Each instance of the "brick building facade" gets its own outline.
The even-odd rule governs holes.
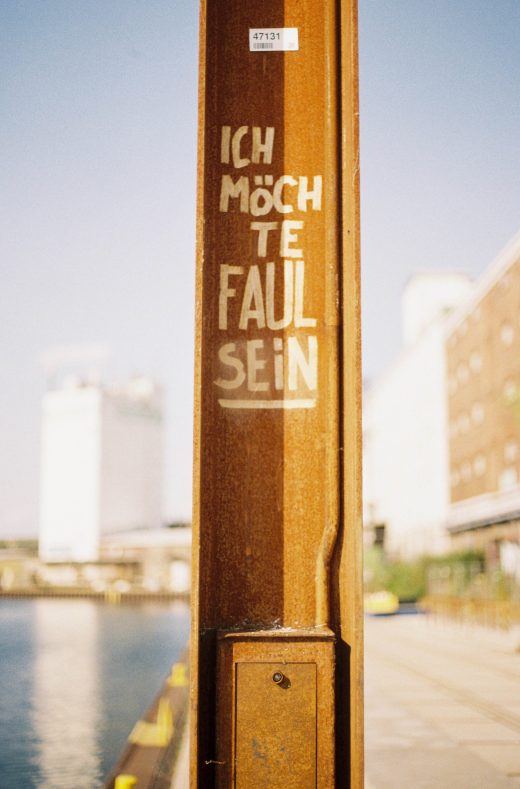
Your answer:
[[[446,346],[450,486],[450,502],[448,526],[454,548],[485,548],[489,558],[506,556],[520,567],[520,233],[500,254],[477,285],[471,297],[447,322]]]

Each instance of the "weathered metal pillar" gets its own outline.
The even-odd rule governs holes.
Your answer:
[[[362,661],[360,452],[359,215],[357,105],[357,30],[355,1],[309,0],[202,0],[201,33],[195,457],[194,569],[192,649],[191,788],[300,789],[362,786]]]

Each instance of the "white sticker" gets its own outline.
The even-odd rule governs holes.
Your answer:
[[[295,51],[299,49],[298,28],[260,28],[256,29],[249,29],[249,50],[265,52],[274,51]]]

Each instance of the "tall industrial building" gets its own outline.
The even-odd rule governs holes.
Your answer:
[[[505,567],[512,566],[520,578],[520,234],[518,234],[498,256],[478,283],[470,299],[449,319],[446,336],[448,386],[450,478],[450,506],[448,526],[454,544],[461,548],[484,548],[491,560],[499,561]]]
[[[45,394],[43,403],[41,469],[41,495],[39,541],[40,558],[46,562],[82,562],[98,560],[101,540],[104,535],[120,531],[141,528],[154,528],[161,525],[163,448],[162,400],[160,388],[150,379],[137,378],[116,386],[104,387],[98,384],[71,380]]]
[[[444,344],[444,325],[447,315],[468,296],[472,284],[467,276],[459,273],[425,272],[412,276],[404,290],[402,304],[404,348],[393,364],[365,393],[363,425],[364,457],[364,521],[368,542],[378,541],[390,554],[402,556],[442,553],[448,546],[446,522],[449,503],[448,490],[448,454],[445,351]]]
[[[507,574],[520,578],[520,233],[511,240],[474,285],[453,275],[421,275],[412,278],[403,296],[405,348],[388,371],[366,393],[364,414],[365,524],[369,537],[384,543],[388,552],[406,556],[450,550],[483,549],[490,567],[501,567]]]

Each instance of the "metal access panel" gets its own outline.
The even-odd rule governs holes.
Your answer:
[[[253,785],[260,787],[284,787],[288,789],[299,789],[303,787],[316,787],[317,773],[316,725],[317,721],[317,663],[237,663],[236,668],[236,725],[235,748],[236,762],[235,789],[247,789]]]
[[[224,633],[219,640],[218,705],[218,731],[219,753],[216,762],[219,787],[238,789],[330,789],[334,784],[334,750],[333,731],[334,695],[334,639],[330,631],[291,631],[262,631],[246,634]]]

